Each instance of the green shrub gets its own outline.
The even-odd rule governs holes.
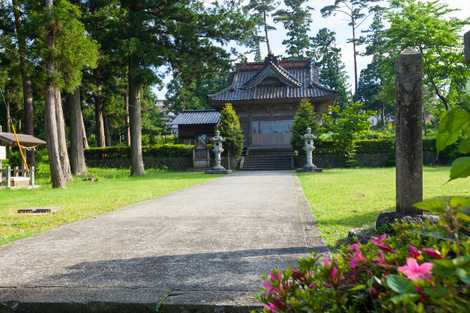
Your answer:
[[[293,122],[292,129],[292,137],[291,142],[293,149],[297,151],[301,154],[305,154],[304,147],[304,141],[303,137],[306,133],[309,126],[314,134],[318,134],[319,125],[318,118],[315,113],[312,106],[311,102],[307,99],[303,99],[300,103]]]
[[[220,131],[220,135],[225,139],[224,145],[224,150],[232,156],[232,157],[237,158],[241,155],[243,147],[244,136],[240,124],[240,120],[237,114],[230,103],[227,103],[222,110],[219,124],[216,128]]]
[[[438,223],[418,222],[412,219],[392,225],[390,234],[382,234],[365,242],[343,245],[338,253],[332,257],[315,254],[309,257],[300,259],[298,268],[282,270],[274,269],[267,277],[258,299],[264,304],[264,313],[328,312],[332,313],[352,312],[467,312],[470,301],[470,262],[469,215],[470,199],[461,197],[434,199],[418,204],[420,208],[441,216]]]

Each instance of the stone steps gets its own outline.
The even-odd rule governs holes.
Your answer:
[[[249,150],[245,159],[244,166],[240,169],[245,170],[289,170],[293,169],[292,165],[292,152],[288,150],[264,150],[259,149],[255,150]]]

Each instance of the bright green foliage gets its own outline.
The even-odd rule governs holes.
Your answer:
[[[470,108],[462,106],[462,107],[454,108],[444,113],[441,117],[436,143],[436,147],[438,151],[441,151],[448,146],[460,141],[458,147],[460,153],[465,154],[470,154]],[[468,177],[470,176],[470,157],[460,157],[453,162],[450,174],[450,180]]]
[[[315,64],[320,70],[319,75],[320,83],[338,92],[339,96],[339,102],[341,106],[345,106],[349,102],[350,96],[347,86],[347,76],[344,64],[341,59],[341,49],[336,46],[336,33],[326,28],[321,28],[315,37],[311,38],[311,47],[310,56],[314,58]]]
[[[308,0],[284,0],[284,3],[287,9],[280,9],[273,14],[275,22],[279,22],[283,23],[284,27],[287,31],[287,38],[282,43],[286,46],[286,51],[289,57],[298,58],[306,57],[309,47],[309,39],[308,35],[310,28],[310,23],[312,22],[310,10],[314,9],[309,6],[305,6],[308,2]]]
[[[440,100],[443,106],[448,110],[455,104],[451,95],[453,89],[462,90],[470,75],[468,68],[464,63],[463,48],[461,34],[463,27],[469,24],[470,20],[459,19],[450,16],[455,10],[450,9],[446,4],[436,1],[402,0],[393,2],[393,6],[386,16],[391,27],[386,31],[385,48],[390,57],[388,64],[391,72],[393,68],[393,62],[401,51],[408,47],[416,48],[423,56],[425,80],[425,84],[432,88],[435,94]]]
[[[317,134],[319,127],[319,118],[315,112],[314,112],[312,103],[307,99],[303,99],[300,103],[293,121],[292,130],[292,136],[291,143],[294,150],[301,154],[305,154],[304,147],[304,141],[303,137],[307,132],[307,128],[311,128],[313,134]]]
[[[221,112],[220,120],[217,128],[220,132],[221,136],[225,138],[224,149],[228,154],[229,152],[231,157],[238,158],[241,154],[243,147],[244,137],[243,132],[240,125],[240,120],[232,105],[228,103],[224,105],[224,106]]]
[[[355,102],[342,109],[337,105],[334,105],[329,113],[323,115],[322,136],[323,139],[331,139],[337,142],[340,146],[344,148],[346,160],[351,161],[350,166],[354,166],[354,162],[356,149],[354,141],[359,138],[370,129],[370,124],[368,120],[370,114],[362,109],[362,103]]]
[[[45,11],[39,11],[35,19],[35,23],[38,23],[38,38],[46,38],[45,34],[50,18],[55,24],[54,28],[56,39],[53,51],[48,51],[47,44],[44,40],[37,42],[41,52],[41,57],[45,59],[49,53],[53,54],[55,62],[55,70],[57,71],[50,76],[54,79],[56,85],[70,92],[80,85],[82,80],[82,71],[86,68],[92,68],[96,67],[98,55],[98,46],[95,40],[90,37],[81,21],[81,12],[79,8],[66,0],[55,0],[52,15]]]

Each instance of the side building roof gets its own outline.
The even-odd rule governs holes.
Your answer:
[[[184,111],[178,114],[172,122],[173,125],[196,125],[213,124],[217,124],[220,119],[220,113],[214,110],[196,110],[194,111]]]

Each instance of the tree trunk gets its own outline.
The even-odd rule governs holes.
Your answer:
[[[129,108],[129,97],[127,89],[126,92],[124,96],[125,98],[126,111],[125,122],[126,127],[127,145],[130,146],[131,144],[131,140],[130,127]]]
[[[61,164],[59,150],[59,140],[57,132],[56,107],[55,101],[56,99],[56,91],[57,87],[54,84],[52,75],[54,72],[54,61],[52,51],[54,47],[55,35],[52,25],[47,25],[48,30],[47,35],[47,41],[48,55],[45,64],[45,69],[47,77],[46,87],[47,89],[45,109],[45,127],[47,138],[48,155],[49,155],[52,186],[54,188],[61,188],[65,187],[66,181],[63,175],[62,165]],[[46,10],[48,10],[50,15],[52,15],[53,4],[53,0],[46,0],[45,2]]]
[[[80,93],[80,89],[78,87],[74,92],[67,97],[67,106],[70,112],[70,144],[71,142],[70,152],[71,170],[73,175],[81,175],[86,174],[87,170],[85,159],[84,151],[83,130],[82,126],[83,118],[81,107]]]
[[[81,111],[80,119],[82,134],[83,141],[83,145],[84,149],[88,149],[89,148],[89,144],[87,138],[87,134],[84,121],[83,114],[81,110],[80,113]]]
[[[111,129],[109,123],[109,118],[105,111],[102,113],[103,117],[103,122],[104,128],[105,140],[106,146],[112,146],[111,131]]]
[[[103,109],[103,99],[101,95],[96,96],[95,107],[95,127],[97,146],[101,147],[105,147],[106,146],[105,135],[104,125],[103,114],[102,107]]]
[[[266,40],[267,49],[268,55],[271,55],[271,49],[268,34],[268,29],[267,20],[266,11],[263,11],[264,24],[264,28]]]
[[[27,55],[26,41],[22,31],[21,16],[20,8],[18,0],[12,0],[15,23],[15,29],[18,43],[19,61],[20,70],[22,82],[22,86],[24,107],[24,130],[26,134],[34,135],[33,108],[33,92],[32,87],[31,80],[28,74],[27,66],[27,62],[26,53]],[[27,160],[31,167],[35,165],[34,151],[27,151]]]
[[[65,123],[62,104],[61,93],[57,87],[55,95],[56,97],[56,111],[57,127],[57,131],[59,142],[59,149],[60,159],[62,167],[64,177],[67,182],[72,180],[72,176],[69,157],[68,155],[66,135]]]
[[[129,69],[129,75],[128,79],[129,89],[129,102],[130,122],[131,144],[131,176],[144,176],[144,168],[142,152],[142,127],[141,114],[140,91],[141,87],[139,83],[136,82],[135,73],[133,67],[133,62],[130,62]]]
[[[6,132],[11,132],[11,110],[9,102],[6,101],[6,98],[4,98],[5,107],[6,121]]]
[[[356,30],[355,21],[353,17],[352,22],[352,29],[353,35],[352,33],[353,38],[352,38],[353,46],[353,50],[354,70],[354,79],[355,83],[354,90],[355,91],[354,94],[355,96],[357,94],[358,84],[358,78],[357,59],[356,34]]]

